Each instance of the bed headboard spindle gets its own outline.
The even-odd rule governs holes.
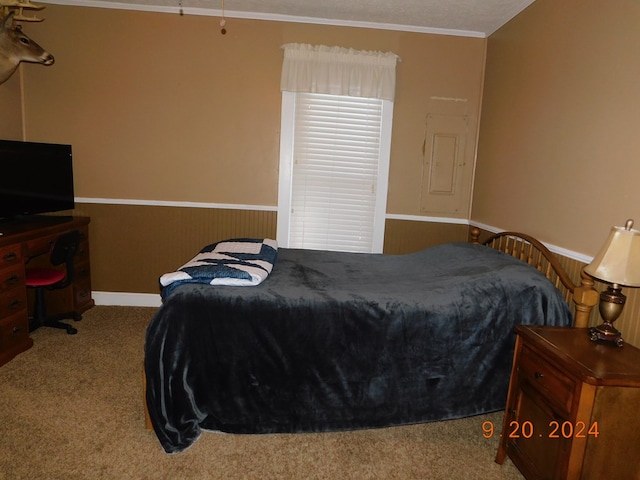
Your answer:
[[[546,246],[536,239],[528,235],[516,232],[503,232],[492,235],[483,242],[479,242],[480,228],[472,227],[470,234],[472,243],[484,245],[510,255],[534,267],[549,279],[559,291],[567,303],[571,305],[572,300],[575,306],[574,326],[586,329],[592,308],[598,303],[599,295],[594,288],[594,282],[582,271],[579,286],[574,283],[561,265],[559,260]]]

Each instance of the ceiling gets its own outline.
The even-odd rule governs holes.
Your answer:
[[[535,0],[50,0],[45,3],[157,11],[178,12],[180,1],[185,14],[220,15],[224,1],[225,18],[247,18],[367,27],[409,31],[483,37],[487,37],[531,4]]]

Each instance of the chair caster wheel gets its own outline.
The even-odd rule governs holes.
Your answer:
[[[72,318],[73,320],[77,322],[78,321],[82,320],[82,315],[78,314],[74,314]]]
[[[74,335],[78,332],[76,328],[72,327],[67,327],[66,330],[67,334],[70,335]]]

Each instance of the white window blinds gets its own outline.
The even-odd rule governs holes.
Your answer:
[[[358,252],[371,252],[373,248],[382,116],[382,101],[377,99],[317,94],[297,94],[295,105],[294,159],[292,173],[292,195],[289,243],[290,247]]]
[[[281,80],[282,104],[277,238],[279,245],[285,247],[381,253],[383,246],[396,63],[399,59],[395,54],[299,44],[283,45],[285,53]]]

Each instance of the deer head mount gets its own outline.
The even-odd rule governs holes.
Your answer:
[[[37,63],[48,66],[54,64],[54,57],[21,31],[21,26],[14,25],[14,21],[22,21],[37,22],[42,20],[34,16],[24,16],[24,10],[39,10],[45,7],[33,4],[28,1],[6,0],[0,0],[0,84],[4,83],[15,71],[21,62]]]

